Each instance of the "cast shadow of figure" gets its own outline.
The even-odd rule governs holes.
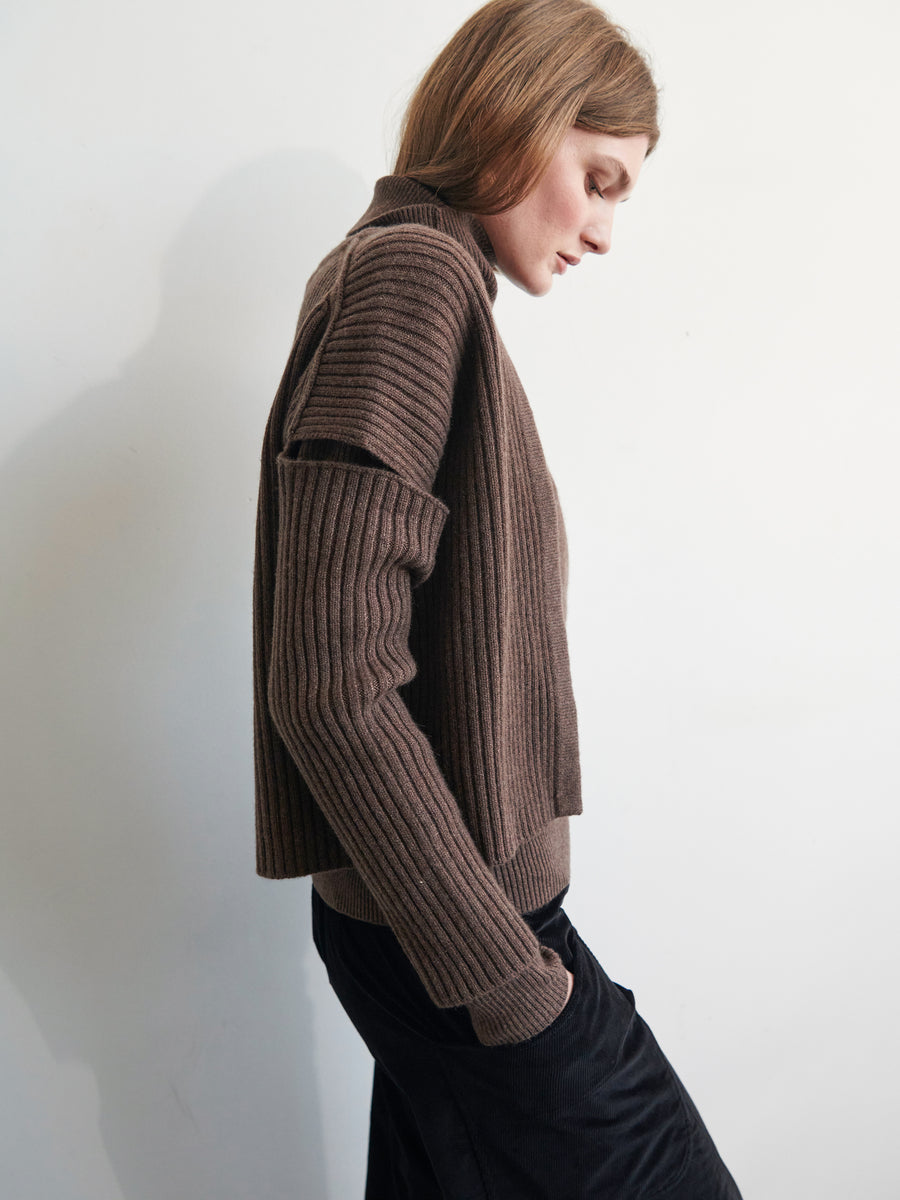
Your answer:
[[[328,1196],[313,1038],[307,881],[264,882],[256,877],[254,857],[250,601],[259,456],[266,417],[286,358],[305,282],[313,266],[363,212],[369,194],[362,180],[323,153],[284,150],[236,170],[207,194],[165,256],[158,326],[147,344],[124,363],[118,377],[77,396],[16,450],[0,476],[6,633],[0,657],[5,697],[4,817],[0,857],[0,956],[59,1072],[75,1063],[65,1104],[93,1108],[95,1137],[126,1200],[241,1200]]]

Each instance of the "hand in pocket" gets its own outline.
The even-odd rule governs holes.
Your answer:
[[[574,983],[574,976],[571,971],[565,970],[568,978],[568,986],[566,1000],[567,1005],[573,993]]]

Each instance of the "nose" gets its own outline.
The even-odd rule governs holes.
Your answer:
[[[613,218],[612,211],[602,216],[595,214],[589,225],[585,229],[582,234],[582,241],[589,252],[600,254],[607,254],[611,247],[611,241]]]

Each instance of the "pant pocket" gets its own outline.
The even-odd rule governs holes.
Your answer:
[[[613,1071],[591,1095],[591,1106],[607,1115],[614,1172],[623,1183],[623,1193],[638,1200],[649,1200],[677,1184],[683,1175],[689,1160],[693,1128],[679,1081],[649,1027],[637,1011],[632,1009],[633,1014]]]

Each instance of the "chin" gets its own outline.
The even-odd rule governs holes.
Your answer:
[[[520,289],[532,296],[539,297],[546,295],[550,292],[552,285],[552,276],[548,278],[532,279],[525,279],[509,276],[510,280]]]
[[[498,264],[501,274],[516,287],[530,295],[537,297],[544,296],[551,290],[553,279],[553,273],[536,266],[530,270],[523,264],[505,262],[501,260]]]

